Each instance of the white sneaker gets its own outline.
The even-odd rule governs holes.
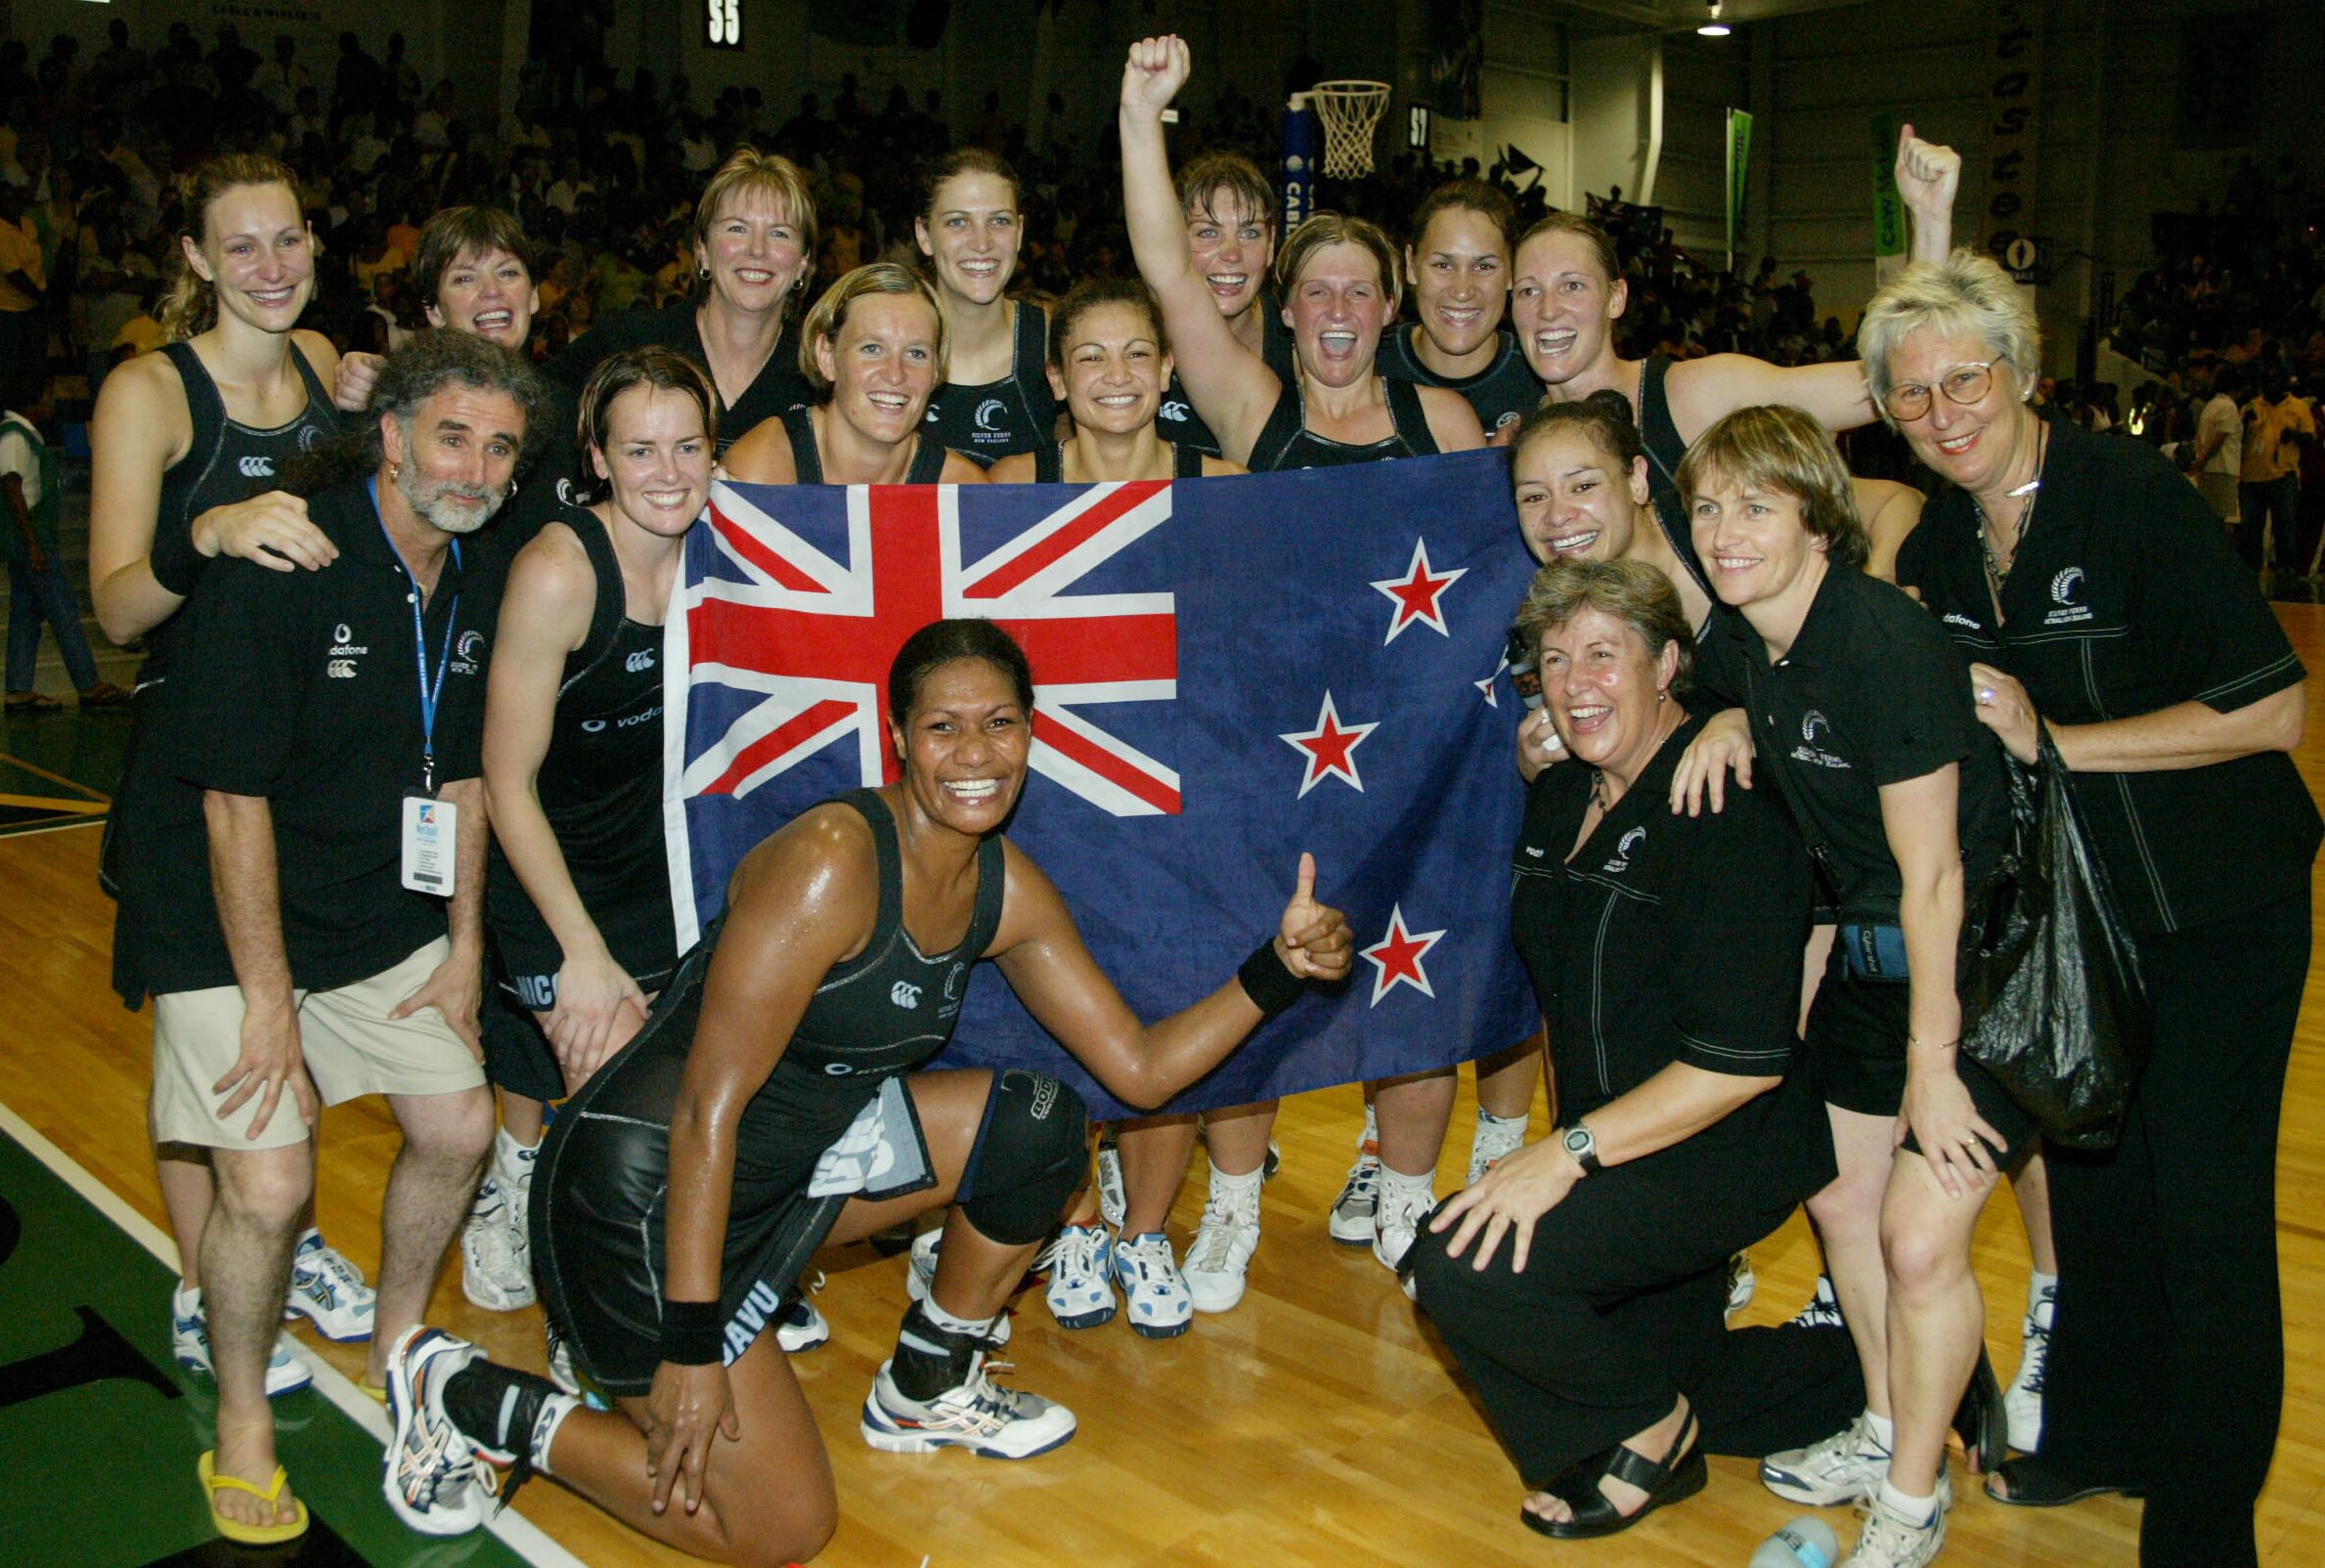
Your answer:
[[[454,1424],[443,1409],[442,1391],[449,1378],[481,1354],[476,1347],[442,1330],[420,1325],[406,1332],[390,1351],[385,1368],[386,1403],[393,1433],[384,1453],[383,1496],[396,1516],[413,1530],[435,1536],[461,1535],[481,1525],[488,1510],[488,1493],[478,1480],[476,1451],[471,1439]]]
[[[1729,1264],[1729,1289],[1725,1312],[1730,1316],[1750,1306],[1756,1294],[1756,1278],[1748,1252],[1740,1250],[1732,1255]]]
[[[775,1320],[778,1346],[787,1354],[799,1354],[825,1344],[830,1337],[830,1325],[809,1297],[823,1287],[824,1276],[818,1271],[812,1271],[797,1282],[779,1306]]]
[[[1525,1141],[1526,1125],[1505,1126],[1479,1118],[1475,1129],[1465,1186],[1474,1186],[1495,1162],[1522,1147]]]
[[[1828,1506],[1863,1502],[1870,1497],[1887,1475],[1890,1454],[1870,1433],[1862,1415],[1845,1427],[1816,1444],[1768,1456],[1760,1467],[1760,1479],[1769,1490],[1787,1501],[1815,1506]]]
[[[1434,1194],[1426,1185],[1409,1194],[1392,1193],[1384,1185],[1378,1201],[1376,1233],[1371,1246],[1377,1260],[1392,1271],[1398,1270],[1415,1239],[1419,1225],[1435,1205]]]
[[[1118,1309],[1110,1278],[1111,1237],[1103,1225],[1081,1226],[1066,1225],[1033,1263],[1036,1271],[1046,1268],[1050,1276],[1044,1298],[1059,1327],[1074,1329],[1096,1328],[1111,1321]]]
[[[305,1315],[324,1337],[338,1342],[370,1339],[373,1328],[374,1294],[359,1269],[323,1240],[318,1230],[310,1228],[301,1235],[294,1247],[289,1287],[285,1301],[285,1322]]]
[[[1186,1280],[1178,1269],[1167,1235],[1160,1231],[1118,1240],[1113,1248],[1113,1270],[1127,1302],[1130,1326],[1138,1333],[1149,1338],[1169,1338],[1184,1334],[1191,1326],[1193,1305]]]
[[[2046,1286],[2022,1323],[2022,1358],[2004,1396],[2009,1447],[2031,1454],[2039,1451],[2043,1421],[2043,1395],[2055,1302],[2055,1286]]]
[[[1096,1170],[1101,1218],[1109,1228],[1119,1232],[1126,1213],[1126,1199],[1119,1148],[1110,1142],[1101,1145],[1096,1155]]]
[[[1828,1276],[1820,1275],[1811,1300],[1788,1322],[1787,1327],[1814,1328],[1845,1328],[1845,1321]]]
[[[943,1231],[941,1227],[920,1235],[911,1244],[905,1284],[909,1301],[920,1302],[930,1299],[940,1256]],[[987,1350],[996,1351],[1010,1343],[1012,1328],[1010,1312],[1005,1310],[996,1317],[987,1338]]]
[[[1260,1227],[1256,1201],[1241,1206],[1214,1198],[1206,1204],[1197,1234],[1186,1254],[1182,1277],[1194,1310],[1221,1314],[1234,1308],[1245,1294],[1247,1268],[1259,1241]]]
[[[1333,1241],[1351,1245],[1368,1245],[1375,1240],[1381,1168],[1377,1140],[1367,1140],[1361,1145],[1359,1156],[1348,1172],[1343,1188],[1332,1205],[1327,1225]]]
[[[570,1396],[583,1397],[584,1389],[574,1367],[570,1341],[553,1318],[544,1316],[545,1343],[548,1377],[558,1390]]]
[[[504,1192],[498,1176],[489,1172],[481,1183],[461,1238],[463,1294],[472,1303],[491,1312],[511,1312],[533,1304],[536,1295],[529,1268],[529,1247],[520,1198]]]
[[[1071,1410],[1027,1392],[997,1387],[987,1376],[987,1352],[978,1343],[932,1328],[917,1308],[906,1319],[902,1333],[913,1340],[933,1337],[951,1352],[959,1380],[926,1402],[904,1396],[893,1380],[893,1360],[882,1362],[862,1408],[859,1429],[867,1445],[884,1452],[915,1454],[961,1446],[984,1458],[1024,1459],[1057,1448],[1073,1437],[1077,1423]]]
[[[1840,1568],[1926,1568],[1938,1555],[1945,1542],[1947,1513],[1950,1503],[1949,1489],[1942,1485],[1937,1502],[1926,1524],[1915,1524],[1885,1505],[1876,1494],[1859,1509],[1864,1522],[1856,1546],[1841,1561]]]
[[[172,1358],[189,1372],[214,1377],[214,1370],[206,1337],[206,1320],[199,1291],[176,1287],[172,1293]],[[286,1337],[279,1334],[266,1369],[265,1391],[270,1400],[311,1386],[312,1370]]]

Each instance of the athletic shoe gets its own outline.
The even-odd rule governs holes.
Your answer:
[[[1887,1475],[1890,1454],[1870,1433],[1862,1415],[1845,1427],[1818,1443],[1769,1456],[1762,1463],[1759,1474],[1765,1487],[1786,1501],[1816,1506],[1829,1506],[1862,1502],[1869,1498]]]
[[[893,1381],[893,1361],[883,1361],[862,1408],[859,1429],[868,1446],[883,1452],[916,1454],[956,1446],[986,1458],[1025,1459],[1055,1449],[1073,1437],[1077,1423],[1071,1410],[1031,1394],[995,1386],[986,1374],[987,1353],[974,1340],[933,1329],[917,1312],[906,1319],[906,1334],[935,1334],[948,1343],[959,1378],[954,1384],[927,1401],[910,1399]]]
[[[1050,1277],[1044,1298],[1060,1328],[1077,1329],[1099,1327],[1111,1321],[1118,1309],[1110,1279],[1111,1237],[1102,1225],[1080,1226],[1067,1225],[1034,1261],[1035,1271],[1046,1269]]]
[[[1525,1140],[1526,1126],[1522,1123],[1511,1127],[1487,1122],[1480,1117],[1473,1134],[1472,1145],[1465,1186],[1473,1186],[1481,1179],[1494,1162],[1522,1147]]]
[[[1130,1327],[1138,1333],[1149,1338],[1169,1338],[1184,1334],[1191,1326],[1193,1306],[1187,1283],[1178,1268],[1166,1234],[1155,1231],[1146,1235],[1117,1240],[1113,1249],[1113,1270],[1128,1303]]]
[[[1380,1197],[1377,1213],[1377,1231],[1371,1246],[1376,1259],[1391,1271],[1399,1271],[1405,1255],[1414,1241],[1419,1226],[1435,1204],[1436,1199],[1429,1187],[1424,1186],[1409,1195],[1393,1194],[1384,1189]]]
[[[477,1445],[452,1421],[443,1407],[443,1388],[451,1377],[482,1354],[476,1347],[442,1330],[418,1325],[401,1336],[387,1357],[385,1378],[392,1434],[384,1455],[383,1496],[396,1516],[412,1529],[432,1536],[455,1536],[475,1529],[487,1517],[489,1495],[477,1477]]]
[[[199,1293],[179,1288],[172,1291],[172,1357],[186,1372],[214,1378],[214,1370],[206,1337],[206,1319]],[[289,1339],[279,1334],[266,1369],[265,1391],[270,1400],[310,1386],[313,1372],[306,1361],[295,1353]]]
[[[289,1286],[285,1304],[285,1322],[304,1315],[321,1335],[337,1343],[369,1339],[373,1329],[374,1294],[360,1271],[340,1253],[327,1244],[317,1230],[310,1228],[301,1235],[294,1249]]]
[[[1121,1171],[1119,1152],[1114,1143],[1103,1143],[1097,1153],[1096,1169],[1101,1217],[1108,1227],[1119,1232],[1126,1214],[1126,1196]]]
[[[1840,1568],[1924,1568],[1936,1559],[1945,1541],[1947,1513],[1950,1500],[1942,1484],[1936,1504],[1926,1524],[1916,1524],[1885,1505],[1876,1494],[1859,1509],[1864,1522],[1856,1546],[1841,1561]]]
[[[786,1354],[799,1354],[824,1344],[830,1337],[829,1324],[808,1297],[822,1286],[824,1277],[816,1272],[811,1284],[804,1278],[783,1300],[776,1315],[776,1333],[779,1346]]]
[[[943,1233],[942,1227],[919,1236],[911,1245],[906,1280],[907,1298],[915,1303],[929,1300],[933,1288]],[[987,1345],[987,1351],[998,1351],[1010,1342],[1012,1330],[1010,1313],[1005,1310],[995,1318]]]
[[[2025,1453],[2039,1452],[2043,1421],[2043,1398],[2047,1360],[2055,1306],[2055,1285],[2043,1287],[2036,1304],[2030,1309],[2022,1324],[2022,1359],[2004,1397],[2009,1446]]]
[[[505,1194],[497,1174],[487,1173],[479,1188],[461,1238],[463,1293],[470,1302],[488,1311],[510,1312],[532,1305],[537,1297],[529,1267],[529,1244],[522,1213],[523,1197]]]
[[[1247,1269],[1260,1237],[1260,1225],[1256,1200],[1243,1206],[1214,1196],[1206,1205],[1197,1234],[1186,1254],[1182,1277],[1194,1311],[1223,1313],[1235,1308],[1245,1293]]]
[[[1367,1140],[1360,1148],[1360,1155],[1350,1169],[1343,1187],[1331,1208],[1328,1226],[1333,1241],[1351,1245],[1370,1245],[1376,1238],[1381,1168],[1377,1140]]]
[[[1725,1313],[1732,1315],[1749,1306],[1756,1295],[1756,1278],[1748,1252],[1740,1250],[1732,1255],[1729,1264],[1729,1290]]]
[[[1828,1276],[1820,1275],[1811,1300],[1788,1322],[1787,1327],[1813,1328],[1845,1328],[1845,1321]]]

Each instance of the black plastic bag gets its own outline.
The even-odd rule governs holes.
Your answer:
[[[1958,987],[1964,1052],[1992,1071],[2048,1140],[2071,1149],[2103,1149],[2115,1144],[2136,1075],[2147,1062],[2152,1022],[2133,944],[2103,866],[2091,850],[2078,814],[2066,766],[2045,730],[2032,769],[2006,757],[2016,842],[1969,897],[1960,945]]]

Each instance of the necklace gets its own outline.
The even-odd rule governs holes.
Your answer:
[[[1998,559],[1993,547],[1989,520],[1982,506],[1973,495],[1972,502],[1978,521],[1978,536],[1985,572],[1991,588],[1998,598],[2032,523],[2039,499],[2047,453],[2047,429],[2042,429],[2039,437],[2038,463],[2034,477],[2004,493],[2004,499],[2024,499],[2025,502],[2013,527],[2008,559]]]

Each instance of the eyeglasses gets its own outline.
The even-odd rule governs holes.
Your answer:
[[[1993,385],[1993,361],[1957,366],[1936,383],[1949,402],[1964,406],[1975,404],[1987,395]],[[1933,389],[1929,384],[1906,383],[1893,386],[1882,401],[1890,415],[1901,421],[1910,421],[1926,414],[1933,404]]]

